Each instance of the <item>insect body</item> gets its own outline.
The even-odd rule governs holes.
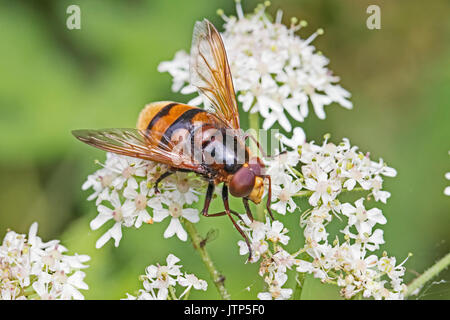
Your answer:
[[[158,192],[158,183],[175,171],[195,172],[203,177],[209,182],[202,214],[206,216],[217,216],[228,215],[236,228],[244,238],[249,248],[249,260],[252,253],[248,238],[231,215],[241,216],[229,208],[228,191],[234,196],[242,198],[248,217],[253,220],[248,201],[260,203],[264,190],[264,180],[268,179],[269,185],[268,201],[266,205],[269,213],[272,217],[270,209],[271,187],[270,176],[264,174],[264,163],[257,157],[252,155],[245,142],[250,136],[243,134],[239,124],[239,115],[229,66],[223,43],[219,33],[209,21],[205,20],[195,24],[192,46],[190,66],[191,82],[209,103],[211,107],[209,110],[169,101],[151,103],[142,110],[139,116],[136,129],[74,130],[73,134],[80,140],[100,149],[124,155],[158,162],[168,165],[170,169],[158,178],[155,188]],[[209,205],[216,185],[223,183],[222,195],[225,211],[213,214],[208,213]]]

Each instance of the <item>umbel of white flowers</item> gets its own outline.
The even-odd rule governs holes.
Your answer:
[[[237,2],[237,17],[227,16],[219,9],[219,13],[225,21],[224,30],[221,34],[228,56],[237,98],[242,104],[244,111],[252,113],[257,113],[264,118],[263,129],[268,130],[277,122],[289,133],[292,129],[292,125],[287,115],[297,122],[302,122],[309,115],[309,104],[313,107],[315,113],[321,119],[326,118],[324,107],[335,102],[348,109],[352,109],[352,104],[348,99],[351,94],[338,84],[339,78],[332,73],[327,67],[329,60],[311,45],[312,41],[323,32],[321,28],[306,39],[302,39],[295,33],[307,23],[293,18],[290,28],[281,23],[282,11],[278,11],[274,23],[270,20],[265,12],[266,5],[259,5],[253,14],[244,15],[240,2]],[[173,78],[172,91],[184,94],[197,93],[196,88],[189,84],[189,55],[186,51],[182,50],[176,53],[173,60],[162,62],[158,67],[159,72],[168,72]],[[193,105],[199,105],[204,101],[198,96],[187,103]]]
[[[63,254],[68,250],[56,240],[44,242],[37,235],[38,223],[33,223],[30,228],[28,236],[11,231],[7,232],[0,247],[0,282],[1,300],[47,299],[51,300],[84,299],[83,295],[79,290],[88,290],[88,285],[83,281],[85,273],[79,270],[89,267],[84,263],[90,260],[89,256],[76,254],[72,256]]]
[[[207,281],[198,278],[193,274],[183,273],[179,270],[183,267],[177,263],[181,260],[173,254],[169,254],[166,259],[167,265],[151,265],[147,267],[145,275],[141,276],[141,280],[143,281],[143,289],[139,289],[136,296],[127,293],[127,298],[122,300],[166,300],[170,299],[175,300],[186,299],[192,289],[205,291],[207,288]],[[183,287],[183,292],[177,295],[176,290],[177,287]]]
[[[391,193],[382,190],[382,176],[396,176],[396,171],[388,166],[381,160],[377,162],[372,161],[367,154],[362,153],[346,139],[338,145],[330,143],[327,136],[321,146],[312,142],[295,145],[293,141],[289,141],[294,148],[287,148],[286,152],[268,163],[268,170],[274,182],[272,197],[274,210],[283,215],[296,210],[297,206],[294,200],[296,196],[307,195],[311,208],[303,211],[300,222],[305,240],[305,245],[291,254],[285,248],[289,241],[288,231],[280,221],[262,223],[257,221],[251,222],[242,215],[243,228],[251,241],[253,256],[250,262],[254,263],[261,259],[259,275],[263,276],[268,286],[268,291],[258,294],[259,299],[283,299],[292,297],[292,289],[281,287],[287,281],[287,271],[293,269],[301,273],[311,273],[324,282],[336,284],[342,288],[341,293],[345,298],[350,298],[359,292],[365,297],[372,297],[378,299],[402,299],[406,288],[402,280],[405,270],[403,265],[406,260],[397,265],[395,257],[388,257],[385,252],[381,258],[371,253],[384,244],[383,231],[376,226],[385,224],[387,220],[378,208],[365,209],[364,198],[359,199],[354,203],[341,203],[339,199],[340,193],[356,189],[367,192],[376,201],[386,203]],[[341,225],[340,234],[331,237],[327,227],[335,217]],[[244,241],[239,241],[240,254],[248,254],[248,249]],[[301,173],[294,168],[301,164]]]

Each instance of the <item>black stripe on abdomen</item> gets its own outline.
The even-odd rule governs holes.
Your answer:
[[[183,128],[189,131],[193,130],[192,119],[193,117],[199,113],[204,112],[205,112],[205,110],[198,108],[194,108],[186,111],[177,118],[167,129],[164,133],[161,139],[160,144],[161,145],[167,145],[169,140],[170,140],[173,133],[178,129]]]
[[[179,104],[177,103],[170,103],[166,105],[163,108],[157,112],[148,125],[146,130],[149,131],[150,131],[159,119],[165,116],[170,112],[171,108]]]

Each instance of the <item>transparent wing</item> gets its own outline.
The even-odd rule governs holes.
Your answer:
[[[196,23],[194,28],[190,59],[190,81],[193,86],[197,87],[199,91],[210,103],[212,107],[212,111],[228,128],[239,129],[239,114],[230,70],[224,45],[221,36],[212,23],[205,19]]]
[[[179,152],[180,148],[176,148],[176,145],[169,141],[163,144],[151,137],[151,133],[144,130],[132,129],[131,128],[121,129],[114,128],[112,129],[90,130],[76,130],[72,131],[73,135],[82,142],[100,149],[118,154],[162,163],[174,167],[188,170],[203,174],[205,171],[200,163],[194,163],[189,155]]]

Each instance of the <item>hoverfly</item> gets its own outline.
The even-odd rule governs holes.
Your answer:
[[[257,204],[261,202],[264,191],[264,181],[268,180],[268,197],[266,205],[269,214],[273,218],[270,208],[271,194],[271,177],[264,174],[264,165],[259,157],[252,155],[245,143],[248,138],[252,138],[264,154],[259,144],[253,136],[244,134],[240,128],[238,108],[229,65],[222,38],[212,23],[205,19],[195,24],[190,56],[190,81],[210,105],[210,110],[168,101],[151,103],[141,111],[137,123],[137,129],[74,130],[73,134],[79,140],[100,149],[119,154],[166,164],[170,169],[159,177],[155,184],[155,191],[159,192],[158,185],[162,180],[177,171],[193,172],[205,178],[208,184],[202,215],[208,217],[228,215],[234,226],[244,238],[249,250],[249,261],[252,255],[249,239],[236,222],[232,215],[240,217],[238,213],[229,207],[228,194],[241,198],[249,220],[254,221],[249,204],[249,200]],[[215,187],[223,182],[222,195],[225,211],[211,214],[208,211]]]

